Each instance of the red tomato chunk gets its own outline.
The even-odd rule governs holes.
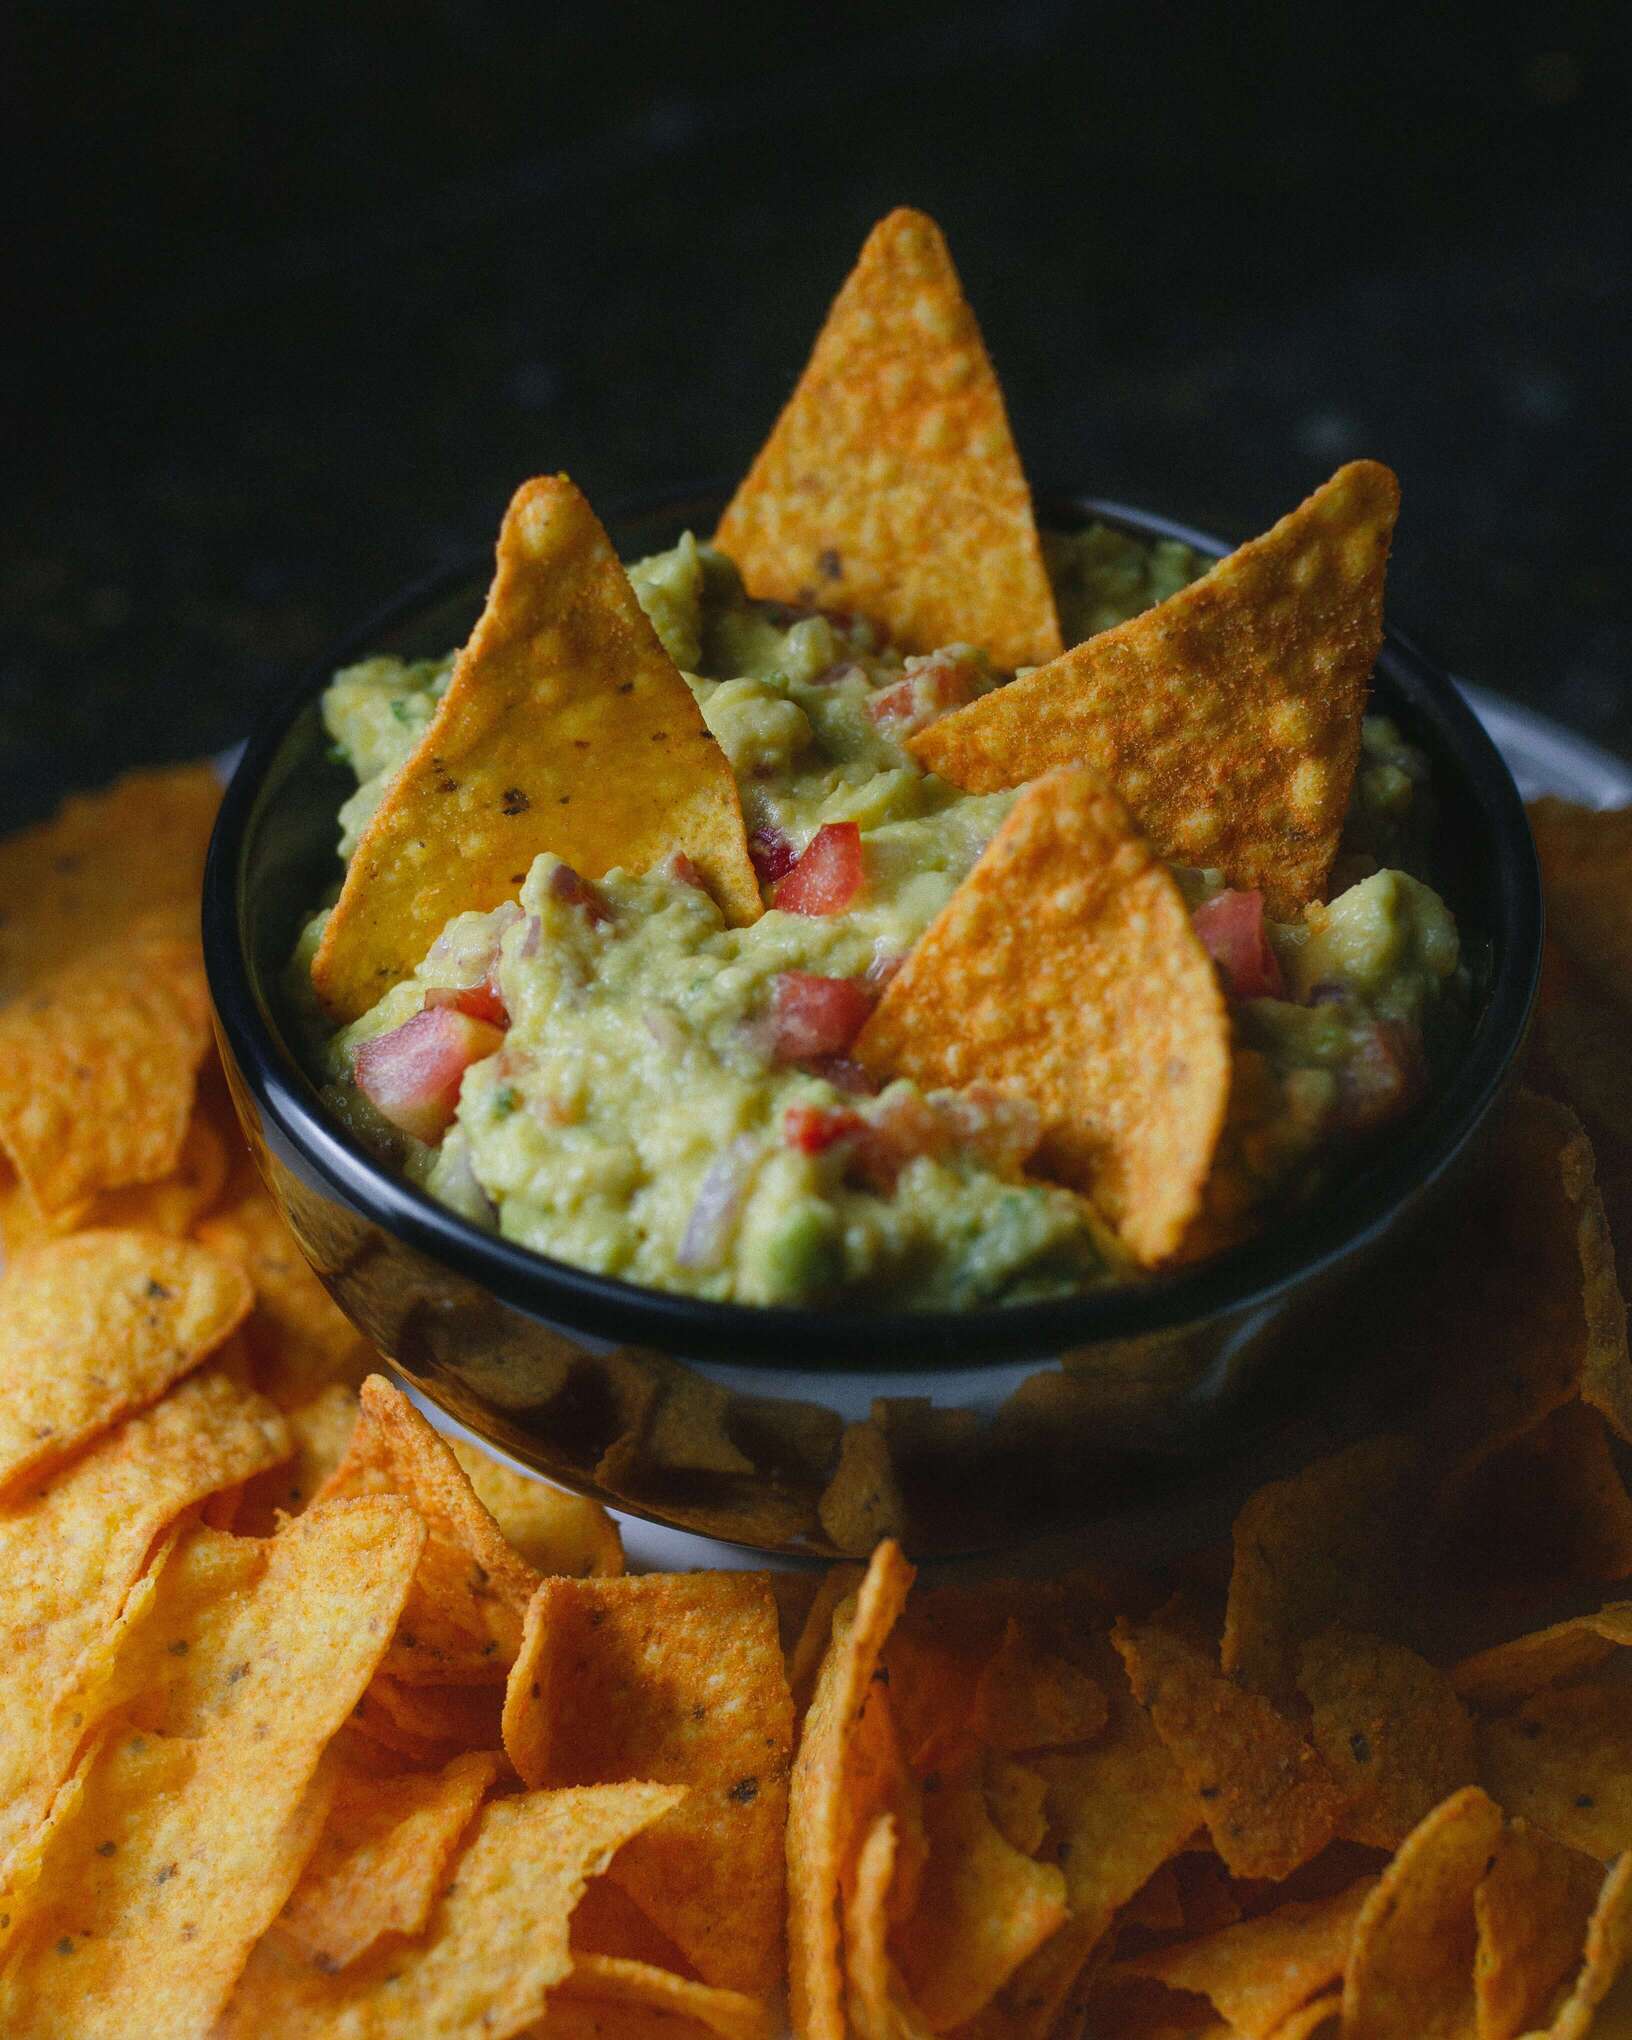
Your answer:
[[[1380,1020],[1370,1023],[1356,1042],[1356,1052],[1340,1071],[1337,1122],[1350,1132],[1368,1132],[1401,1115],[1420,1098],[1427,1081],[1421,1038],[1415,1029],[1399,1022]]]
[[[784,1114],[784,1137],[787,1145],[807,1154],[817,1154],[825,1151],[841,1140],[860,1131],[865,1124],[858,1114],[846,1108],[827,1108],[811,1105],[791,1105]]]
[[[857,979],[828,977],[800,971],[781,972],[774,981],[771,1021],[771,1042],[775,1061],[792,1064],[815,1058],[841,1055],[851,1045],[872,1010],[873,998],[864,984]]]
[[[450,1008],[472,1018],[502,1029],[510,1026],[510,1016],[496,984],[491,976],[473,987],[432,987],[426,993],[424,1005],[427,1010]]]
[[[875,722],[900,740],[919,731],[946,714],[974,700],[979,690],[979,675],[976,666],[941,652],[908,662],[905,676],[871,698],[867,710]]]
[[[853,822],[822,824],[790,871],[775,888],[773,904],[784,911],[819,917],[837,914],[849,907],[860,891],[865,871],[859,825]]]
[[[1237,1000],[1284,997],[1284,983],[1278,961],[1270,945],[1264,923],[1262,892],[1227,890],[1197,909],[1193,916],[1194,929],[1223,975],[1227,994]]]
[[[749,855],[762,884],[772,885],[792,871],[797,860],[791,841],[774,825],[767,824],[750,829],[748,836]]]
[[[388,1122],[429,1145],[439,1141],[456,1113],[462,1079],[467,1068],[494,1053],[505,1041],[502,1030],[449,1006],[428,1007],[395,1029],[361,1044],[355,1054],[354,1074],[358,1087]]]

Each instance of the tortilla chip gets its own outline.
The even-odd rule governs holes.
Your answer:
[[[1047,1837],[1046,1784],[1037,1770],[994,1751],[988,1754],[982,1775],[988,1813],[1003,1838],[1023,1854],[1037,1855]]]
[[[223,1342],[249,1312],[250,1286],[235,1266],[199,1246],[151,1233],[97,1231],[47,1243],[26,1256],[0,1281],[0,1351],[3,1355],[4,1399],[0,1403],[0,1496],[57,1464],[124,1415],[153,1401]]]
[[[1469,1786],[1443,1802],[1412,1833],[1374,1887],[1356,1924],[1343,1989],[1343,2040],[1400,2040],[1405,2033],[1427,2040],[1474,2033],[1475,1891],[1486,1873],[1502,1829],[1501,1810],[1479,1787]]]
[[[1228,2022],[1216,2018],[1205,1998],[1175,1991],[1147,1979],[1114,1974],[1094,1978],[1079,2009],[1086,2012],[1085,2032],[1095,2036],[1114,2035],[1116,2040],[1235,2040]]]
[[[1564,1844],[1606,1862],[1632,1846],[1632,1705],[1624,1685],[1590,1683],[1540,1692],[1510,1716],[1482,1724],[1480,1750],[1484,1780],[1506,1808]]]
[[[42,1844],[39,1881],[16,1908],[0,1990],[0,2016],[9,2035],[196,2033],[210,2029],[254,1944],[288,1896],[320,1828],[327,1787],[313,1783],[325,1747],[355,1701],[384,1647],[408,1589],[423,1532],[404,1503],[370,1499],[311,1514],[265,1547],[262,1574],[246,1595],[236,1566],[224,1569],[230,1599],[169,1661],[175,1668],[165,1705],[143,1696],[164,1727],[114,1722],[85,1758],[68,1801],[55,1808]]]
[[[835,1616],[830,1648],[819,1672],[793,1768],[788,1811],[787,1840],[789,1990],[793,2028],[805,2040],[846,2040],[837,1907],[852,1851],[860,1842],[850,1815],[847,1770],[852,1732],[878,1665],[883,1646],[904,1605],[914,1574],[897,1546],[886,1541],[873,1554],[853,1604],[847,1603]]]
[[[1348,1801],[1339,1829],[1345,1839],[1392,1850],[1448,1795],[1478,1778],[1474,1728],[1448,1676],[1402,1646],[1334,1626],[1303,1646],[1298,1682],[1312,1709],[1311,1737]]]
[[[1089,1954],[1104,1941],[1119,1910],[1183,1847],[1199,1824],[1194,1793],[1133,1695],[1115,1652],[1103,1647],[1110,1718],[1102,1738],[1083,1752],[1037,1757],[1035,1767],[1045,1780],[1051,1844],[1065,1875],[1071,1921],[1017,1975],[1004,1997],[1025,2032],[1047,2033]]]
[[[1342,1998],[1340,1989],[1323,1995],[1293,2014],[1269,2036],[1269,2040],[1310,2040],[1327,2029],[1326,2040],[1337,2040]]]
[[[904,1978],[928,2024],[937,2031],[949,2030],[978,2015],[1024,1960],[1065,1922],[1067,1911],[1065,1876],[1056,1865],[1036,1862],[1010,1845],[992,1822],[980,1781],[946,1786],[926,1799],[929,1852],[918,1907],[897,1930],[893,1946]]]
[[[1218,1670],[1208,1653],[1175,1625],[1160,1619],[1139,1625],[1120,1621],[1112,1633],[1137,1698],[1149,1711],[1157,1733],[1196,1794],[1195,1813],[1205,1821],[1217,1852],[1236,1876],[1282,1878],[1317,1855],[1335,1836],[1345,1805],[1343,1793],[1321,1757],[1267,1699],[1232,1682]]]
[[[722,2040],[774,2040],[769,2006],[740,1992],[711,1986],[670,1973],[655,1965],[632,1959],[574,1952],[573,1968],[552,1999],[552,2012],[563,2001],[582,2001],[648,2010],[690,2020]]]
[[[1208,1998],[1242,2040],[1270,2040],[1302,2005],[1343,1975],[1358,1916],[1376,1882],[1364,1878],[1333,1898],[1307,1903],[1291,1903],[1197,1940],[1174,1945],[1119,1964],[1116,1973],[1149,1978],[1179,1990]]]
[[[343,1968],[363,1955],[386,1933],[417,1934],[423,1930],[435,1900],[452,1874],[454,1855],[486,1792],[504,1766],[497,1752],[472,1752],[455,1757],[440,1773],[409,1773],[382,1780],[357,1770],[339,1769],[327,1825],[278,1921],[279,1934],[323,1968]]]
[[[1409,1495],[1420,1449],[1413,1439],[1384,1434],[1315,1461],[1290,1477],[1264,1485],[1242,1508],[1233,1527],[1234,1557],[1221,1649],[1223,1671],[1270,1695],[1288,1695],[1295,1689],[1298,1646],[1336,1621],[1385,1632],[1403,1585]]]
[[[1607,1872],[1588,1929],[1583,1961],[1569,1996],[1547,2030],[1546,2040],[1583,2040],[1594,2027],[1594,2014],[1632,1961],[1632,1855],[1624,1856]]]
[[[906,1988],[888,1953],[887,1938],[892,1912],[890,1900],[895,1867],[896,1828],[893,1815],[880,1813],[867,1830],[845,1895],[843,1940],[850,2023],[859,2040],[926,2040],[931,2030],[909,1998]]]
[[[1632,916],[1626,907],[1632,883],[1632,808],[1597,811],[1550,796],[1531,802],[1528,811],[1547,894],[1549,932],[1575,966],[1609,998],[1623,1007],[1632,1004]]]
[[[174,904],[193,910],[201,887],[205,857],[222,786],[211,763],[205,762],[131,772],[100,791],[70,795],[52,820],[0,840],[0,897],[6,904],[0,927],[0,1004],[9,1001],[66,963],[104,949],[111,934],[152,909]]]
[[[301,1407],[332,1382],[357,1387],[376,1361],[372,1348],[329,1297],[246,1156],[229,1184],[222,1204],[197,1226],[197,1236],[214,1249],[239,1261],[254,1284],[257,1307],[249,1328],[258,1387],[285,1410]]]
[[[160,914],[105,938],[99,947],[62,965],[0,1011],[0,1143],[41,1213],[58,1213],[94,1193],[163,1178],[178,1162],[192,1109],[196,1074],[209,1040],[208,1000],[197,942],[180,917]]]
[[[208,1118],[195,1109],[172,1172],[156,1181],[98,1193],[49,1214],[41,1211],[20,1181],[8,1175],[0,1187],[0,1240],[8,1257],[13,1257],[46,1240],[89,1228],[155,1231],[184,1238],[220,1196],[228,1175],[228,1153],[219,1132]]]
[[[968,791],[984,792],[1024,783],[1059,765],[1089,764],[1106,776],[1165,859],[1221,871],[1230,886],[1264,891],[1272,913],[1283,918],[1322,893],[1337,848],[1359,752],[1361,718],[1382,634],[1383,584],[1400,489],[1390,470],[1366,460],[1347,465],[1277,525],[1164,602],[918,732],[908,746],[924,766]]]
[[[1488,1714],[1504,1710],[1554,1684],[1580,1677],[1612,1656],[1618,1648],[1632,1648],[1632,1601],[1607,1602],[1597,1613],[1578,1616],[1491,1647],[1466,1658],[1452,1668],[1450,1676],[1457,1692],[1471,1705]]]
[[[624,1572],[623,1548],[617,1525],[600,1504],[587,1497],[570,1494],[541,1477],[520,1473],[470,1441],[450,1436],[448,1445],[470,1482],[477,1498],[494,1518],[509,1546],[540,1575],[612,1577]]]
[[[1014,1082],[1040,1109],[1045,1130],[1034,1168],[1088,1194],[1136,1257],[1148,1266],[1172,1254],[1198,1207],[1227,1106],[1231,1060],[1229,1024],[1218,979],[1171,874],[1133,832],[1124,810],[1093,771],[1053,771],[1022,794],[987,850],[893,978],[854,1045],[857,1058],[878,1075],[908,1075],[928,1088],[989,1080]]]
[[[687,1786],[686,1803],[624,1850],[611,1874],[708,1983],[762,1997],[774,1990],[779,1964],[783,1899],[783,1845],[793,1721],[772,1599],[762,1577],[740,1571],[587,1581],[544,1581],[528,1611],[526,1633],[508,1685],[503,1726],[505,1748],[523,1781],[534,1786],[613,1782],[629,1775]]]
[[[864,1576],[862,1566],[844,1563],[829,1566],[823,1572],[788,1661],[789,1684],[797,1712],[802,1714],[807,1706],[814,1683],[832,1640],[835,1613],[858,1590]]]
[[[590,879],[615,867],[642,873],[676,850],[687,853],[732,922],[749,923],[762,911],[734,776],[683,678],[661,647],[593,510],[564,475],[528,481],[512,498],[499,538],[497,571],[486,606],[432,722],[364,832],[312,964],[313,985],[332,1016],[353,1021],[413,970],[454,913],[489,910],[516,895],[536,856],[551,851]]]
[[[1599,1862],[1563,1847],[1517,1820],[1501,1833],[1490,1869],[1475,1891],[1474,1905],[1478,1936],[1475,1981],[1479,2040],[1512,2040],[1543,2021],[1559,1987],[1575,1970],[1603,1875]]]
[[[882,1539],[898,1537],[906,1531],[908,1510],[896,1474],[891,1443],[883,1427],[872,1417],[845,1425],[833,1474],[818,1499],[817,1512],[820,1525],[833,1551],[862,1555],[871,1551]]]
[[[285,1419],[293,1448],[290,1458],[247,1482],[231,1526],[239,1535],[257,1537],[273,1534],[282,1515],[299,1515],[343,1461],[355,1427],[358,1404],[353,1390],[333,1383],[310,1400],[286,1412]]]
[[[975,1694],[974,1723],[980,1738],[994,1749],[1016,1751],[1056,1748],[1094,1739],[1104,1728],[1109,1714],[1104,1690],[1083,1667],[1039,1645],[1018,1621],[1010,1619],[1002,1643],[983,1668]]]
[[[415,1585],[382,1669],[408,1684],[502,1683],[520,1647],[523,1620],[539,1576],[510,1549],[489,1512],[481,1505],[449,1447],[397,1389],[379,1375],[371,1375],[360,1390],[358,1422],[345,1459],[320,1490],[318,1500],[367,1493],[398,1493],[407,1497],[424,1520],[429,1534]]]
[[[158,1539],[182,1512],[215,1491],[284,1458],[288,1439],[275,1409],[207,1368],[174,1388],[153,1408],[129,1419],[53,1476],[15,1497],[0,1518],[0,1776],[0,1861],[42,1814],[72,1761],[84,1724],[74,1720],[73,1688],[105,1665],[113,1628]]]
[[[922,653],[962,641],[984,647],[998,666],[1010,668],[1056,657],[1062,641],[1027,488],[996,377],[939,227],[923,214],[902,207],[875,226],[831,310],[796,390],[721,520],[714,542],[737,562],[755,596],[860,613],[881,623],[901,650]]]
[[[267,2040],[267,2035],[343,2032],[357,2040],[388,2040],[397,2035],[480,2033],[504,2040],[543,2015],[547,1996],[570,1973],[569,1918],[586,1885],[628,1839],[672,1808],[682,1796],[678,1788],[635,1783],[525,1795],[491,1802],[480,1813],[451,1885],[437,1899],[425,1933],[415,1941],[392,1941],[335,1975],[319,1971],[274,1930],[257,1944],[217,2034],[217,2040]]]

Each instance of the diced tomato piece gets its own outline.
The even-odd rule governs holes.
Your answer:
[[[665,875],[675,882],[685,884],[699,890],[707,890],[702,874],[692,859],[683,850],[671,854],[663,866]]]
[[[353,1063],[357,1086],[390,1123],[430,1145],[438,1142],[456,1113],[463,1074],[470,1066],[496,1052],[505,1042],[502,1030],[449,1006],[427,1007],[400,1026],[359,1046]]]
[[[867,705],[871,718],[899,739],[914,733],[976,698],[979,687],[979,669],[965,661],[939,653],[909,662],[903,677],[874,696]]]
[[[510,1024],[510,1016],[494,979],[490,976],[473,987],[432,987],[426,993],[424,1005],[427,1010],[449,1008],[501,1029],[507,1029]]]
[[[773,1057],[780,1063],[798,1063],[814,1057],[838,1055],[848,1049],[872,1011],[873,999],[864,984],[856,979],[827,977],[801,971],[781,972],[774,981],[770,1034]]]
[[[772,885],[792,871],[797,859],[792,843],[783,832],[773,825],[765,824],[751,829],[748,834],[749,855],[762,884]]]
[[[1236,1000],[1284,997],[1284,980],[1264,925],[1263,896],[1260,891],[1226,890],[1196,910],[1193,917],[1194,928],[1224,977],[1226,993]]]
[[[550,878],[549,887],[552,897],[584,911],[593,924],[609,923],[613,918],[612,908],[600,890],[565,863],[557,865]]]
[[[1369,1023],[1358,1037],[1355,1052],[1340,1070],[1336,1117],[1339,1124],[1352,1133],[1369,1132],[1404,1113],[1420,1096],[1426,1080],[1421,1040],[1416,1030],[1401,1023],[1383,1020]]]
[[[772,899],[775,906],[785,911],[820,917],[844,912],[861,890],[865,872],[859,825],[853,822],[823,824],[785,877],[778,884]]]
[[[805,1104],[788,1106],[784,1115],[784,1137],[787,1145],[807,1154],[822,1153],[842,1139],[861,1131],[865,1123],[858,1114],[846,1108],[828,1108]]]

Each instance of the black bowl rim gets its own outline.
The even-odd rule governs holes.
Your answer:
[[[265,778],[295,720],[340,666],[372,650],[385,634],[491,571],[490,551],[452,563],[398,594],[304,673],[256,726],[225,792],[209,850],[203,894],[203,951],[218,1022],[274,1146],[282,1146],[339,1197],[410,1247],[464,1276],[526,1315],[589,1336],[777,1373],[817,1366],[836,1372],[935,1371],[1016,1361],[1253,1313],[1380,1240],[1403,1204],[1428,1192],[1456,1164],[1505,1088],[1526,1035],[1539,979],[1543,920],[1539,873],[1521,798],[1504,759],[1448,675],[1398,632],[1387,630],[1378,665],[1456,760],[1491,831],[1498,930],[1506,931],[1470,1054],[1402,1132],[1352,1182],[1333,1186],[1256,1238],[1198,1265],[1131,1285],[1027,1304],[913,1311],[767,1306],[702,1301],[596,1274],[508,1242],[461,1219],[380,1163],[331,1117],[282,1034],[239,938],[242,862]],[[1148,539],[1173,538],[1215,558],[1233,549],[1215,535],[1120,501],[1060,492],[1041,498],[1042,522],[1073,526],[1094,518]],[[695,489],[644,495],[607,519],[610,525],[716,507],[724,494]]]

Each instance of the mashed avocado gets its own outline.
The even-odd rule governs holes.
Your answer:
[[[654,1287],[761,1304],[843,1299],[958,1308],[1066,1292],[1129,1274],[1082,1199],[1024,1172],[1039,1130],[1026,1098],[990,1085],[926,1095],[905,1081],[877,1093],[844,1051],[873,998],[979,857],[1015,796],[963,794],[916,764],[904,738],[1006,679],[971,645],[903,659],[859,620],[749,601],[730,560],[689,537],[629,570],[638,597],[733,766],[763,886],[802,873],[752,927],[730,928],[681,860],[588,883],[551,856],[538,858],[514,902],[453,920],[413,975],[320,1049],[332,1101],[356,1128],[453,1209],[538,1252]],[[1383,719],[1369,720],[1336,897],[1293,925],[1243,924],[1242,900],[1212,872],[1178,874],[1232,993],[1237,1074],[1209,1217],[1227,1228],[1314,1181],[1321,1161],[1410,1103],[1460,1010],[1457,930],[1442,902],[1403,866],[1421,859],[1424,763]],[[346,857],[446,689],[452,662],[374,658],[337,675],[323,702],[328,732],[360,782],[340,815]],[[1196,554],[1094,528],[1047,546],[1068,643],[1160,601],[1202,570]],[[458,1014],[470,1053],[454,1072],[444,1111],[380,1113],[370,1057],[424,1010]],[[303,938],[298,977],[321,927],[320,916]]]

